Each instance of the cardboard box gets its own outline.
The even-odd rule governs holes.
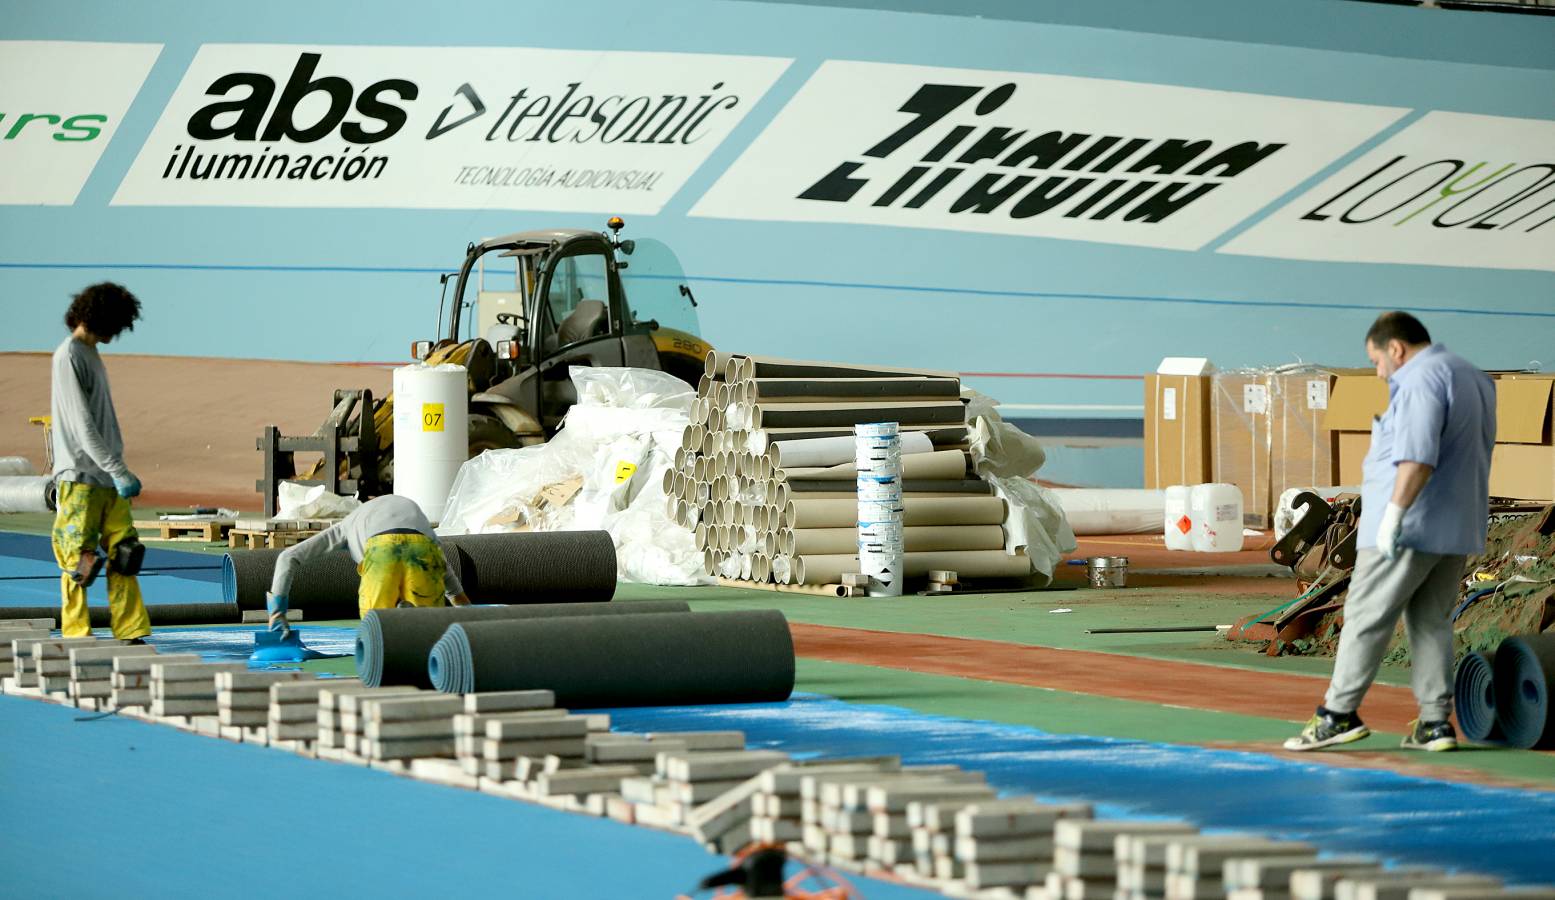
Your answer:
[[[1269,528],[1272,515],[1270,488],[1273,410],[1276,404],[1272,397],[1270,374],[1262,371],[1219,372],[1213,378],[1213,449],[1212,482],[1236,485],[1242,492],[1244,526],[1252,528]]]
[[[1174,485],[1194,485],[1210,481],[1211,471],[1210,401],[1212,382],[1212,368],[1207,360],[1166,359],[1155,374],[1147,375],[1145,381],[1145,427],[1144,484],[1147,489],[1158,489]]]
[[[1371,370],[1343,370],[1336,373],[1326,416],[1326,427],[1332,432],[1364,432],[1369,435],[1374,419],[1385,411],[1389,400],[1389,385]]]
[[[1270,490],[1272,502],[1277,505],[1279,497],[1288,489],[1332,486],[1358,483],[1335,480],[1334,443],[1328,423],[1328,412],[1334,382],[1344,370],[1319,369],[1276,374],[1271,379],[1271,417]]]
[[[1515,443],[1498,443],[1493,448],[1488,492],[1494,497],[1550,502],[1555,500],[1555,446]]]
[[[1341,485],[1359,485],[1363,483],[1363,465],[1364,459],[1369,450],[1371,434],[1367,432],[1333,432],[1335,447],[1334,455],[1337,483]]]
[[[1496,377],[1496,406],[1497,422],[1496,443],[1552,445],[1552,390],[1555,386],[1555,375],[1539,374],[1507,373]]]

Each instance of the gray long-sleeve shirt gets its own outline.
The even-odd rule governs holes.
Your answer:
[[[70,481],[112,488],[115,476],[127,478],[129,470],[123,460],[123,441],[113,405],[106,369],[96,348],[70,336],[58,347],[52,356],[51,439],[54,463],[53,473],[57,481]]]
[[[365,543],[371,538],[387,532],[413,530],[436,541],[437,537],[427,518],[413,500],[395,495],[387,495],[369,500],[330,528],[282,552],[278,558],[272,580],[271,594],[288,597],[296,566],[334,552],[348,551],[354,561],[360,563],[365,555]],[[451,599],[463,593],[463,589],[445,549],[445,597]]]

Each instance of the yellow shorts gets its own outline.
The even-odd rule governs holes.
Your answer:
[[[392,533],[374,536],[365,543],[363,560],[357,566],[361,578],[359,590],[359,612],[364,615],[368,610],[394,608],[402,604],[420,607],[444,606],[446,562],[441,546],[437,541],[422,534]]]

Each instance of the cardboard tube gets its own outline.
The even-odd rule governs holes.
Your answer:
[[[994,492],[989,484],[979,479],[967,478],[963,479],[927,479],[903,480],[902,487],[904,496],[913,495],[940,496],[990,495]],[[790,478],[781,483],[793,495],[809,498],[850,495],[856,493],[856,481],[852,483],[838,480],[815,480]]]
[[[703,551],[707,550],[708,532],[708,527],[707,523],[700,523],[695,526],[694,533],[694,544],[697,550]]]
[[[904,503],[904,526],[935,525],[1001,525],[1005,518],[1005,506],[1002,498],[969,496],[950,498],[928,498]],[[857,521],[857,500],[837,499],[812,500],[799,496],[784,508],[784,524],[791,528],[829,528],[855,526]]]
[[[776,468],[829,467],[853,463],[856,457],[856,439],[850,435],[841,435],[834,437],[780,441],[772,442],[764,452]],[[935,448],[925,432],[909,432],[899,436],[902,456],[931,453]]]
[[[969,456],[965,453],[955,449],[901,456],[902,479],[962,480],[967,476],[969,469]],[[783,474],[782,480],[808,480],[819,481],[830,480],[843,482],[856,480],[858,474],[856,465],[853,461],[834,466],[780,469]]]
[[[903,528],[903,536],[906,552],[1003,550],[1005,541],[1002,527],[995,525],[976,526],[917,526]],[[855,552],[858,545],[858,529],[841,527],[822,529],[800,529],[792,531],[793,553],[800,555],[817,555],[846,554]]]
[[[832,403],[762,403],[753,407],[752,428],[811,426],[838,426],[890,421],[911,424],[965,424],[965,405],[958,400],[943,401],[847,401]]]
[[[953,570],[962,578],[1025,578],[1032,572],[1030,559],[1023,554],[1009,555],[1001,550],[910,552],[904,554],[904,574],[909,577],[920,577],[935,569]],[[820,584],[840,581],[842,574],[858,571],[858,556],[847,554],[795,556],[795,562],[802,562],[805,583]]]
[[[715,382],[707,374],[703,374],[699,379],[696,388],[696,394],[698,398],[705,398],[709,396],[711,387]]]
[[[858,399],[912,398],[919,399],[942,398],[959,398],[961,387],[957,378],[895,377],[891,378],[758,378],[740,383],[745,396],[751,400],[782,399],[816,399],[821,398]]]
[[[764,356],[749,356],[743,358],[738,373],[756,379],[779,378],[885,378],[906,376],[954,379],[958,378],[957,373],[938,370],[817,361],[795,360]],[[727,379],[733,381],[742,380],[737,377]]]
[[[750,442],[752,452],[763,452],[775,442],[844,436],[852,439],[854,432],[852,426],[799,426],[795,427],[770,427],[752,431]],[[899,433],[920,432],[926,434],[938,449],[965,449],[968,433],[965,425],[899,425]]]
[[[704,374],[710,379],[717,379],[721,377],[731,360],[736,356],[732,353],[709,350],[704,359]]]

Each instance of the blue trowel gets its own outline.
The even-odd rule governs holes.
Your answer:
[[[294,629],[288,628],[281,631],[261,629],[254,632],[254,649],[249,658],[250,663],[295,663],[313,659],[328,658],[329,654],[324,654],[307,648],[302,644],[299,632]]]

